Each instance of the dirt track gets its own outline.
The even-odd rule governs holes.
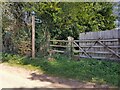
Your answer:
[[[15,67],[9,66],[5,64],[0,64],[0,89],[3,88],[93,88],[97,86],[93,83],[83,83],[83,82],[81,83],[77,81],[73,80],[67,80],[56,77],[52,77],[42,74],[38,74],[34,71],[29,71],[22,68]],[[109,87],[105,85],[104,85],[100,87],[107,88]]]

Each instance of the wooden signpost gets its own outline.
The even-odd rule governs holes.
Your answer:
[[[35,58],[35,12],[33,10],[32,15],[32,58]]]

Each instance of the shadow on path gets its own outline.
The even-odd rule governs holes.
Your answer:
[[[71,88],[104,88],[108,89],[110,87],[107,85],[98,85],[94,83],[86,82],[80,82],[76,80],[70,79],[65,79],[57,77],[47,76],[49,75],[41,74],[31,73],[30,75],[32,76],[27,79],[36,80],[44,81],[51,82],[54,86],[54,84],[60,86],[58,85],[63,85],[67,86]]]

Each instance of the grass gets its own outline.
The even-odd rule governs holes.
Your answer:
[[[39,70],[40,72],[54,76],[57,76],[67,78],[75,79],[81,81],[87,81],[96,83],[101,84],[107,84],[111,85],[118,86],[120,78],[119,79],[120,72],[120,68],[119,70],[120,64],[116,62],[105,61],[101,61],[92,59],[81,59],[80,61],[68,60],[68,58],[64,56],[59,55],[55,55],[54,57],[55,59],[50,61],[44,58],[44,59],[39,58],[33,59],[28,58],[19,56],[20,55],[13,55],[5,54],[7,55],[3,55],[3,61],[6,62],[7,62],[13,65],[19,65],[26,68],[33,70]]]

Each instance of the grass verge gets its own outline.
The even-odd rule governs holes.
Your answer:
[[[40,58],[32,59],[24,57],[18,56],[20,55],[14,55],[7,54],[3,55],[3,61],[8,63],[12,65],[18,65],[28,69],[35,70],[39,70],[40,72],[54,76],[57,76],[67,78],[75,79],[81,81],[86,81],[93,82],[99,84],[107,84],[117,86],[119,85],[119,83],[120,77],[119,79],[120,71],[120,63],[108,61],[102,61],[91,59],[81,59],[80,61],[68,60],[68,58],[64,56],[58,55],[54,56],[55,59],[51,60]]]

